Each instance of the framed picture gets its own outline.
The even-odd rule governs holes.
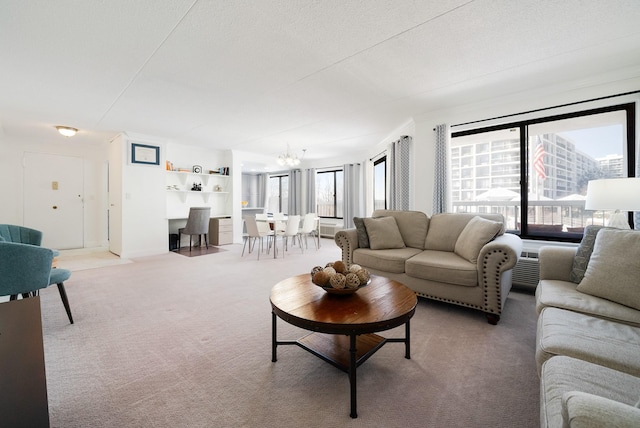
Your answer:
[[[135,143],[131,143],[131,163],[151,165],[160,165],[160,147]]]

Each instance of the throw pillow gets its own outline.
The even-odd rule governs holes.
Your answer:
[[[466,259],[472,263],[476,263],[479,254],[482,247],[495,238],[501,230],[503,224],[497,222],[485,219],[479,216],[475,216],[469,221],[460,234],[457,240],[453,251],[458,255]]]
[[[354,217],[353,220],[356,228],[358,241],[358,248],[370,248],[369,240],[366,228],[364,222],[364,218]]]
[[[583,237],[577,250],[574,259],[571,273],[570,274],[570,280],[575,283],[579,284],[583,278],[593,250],[597,233],[605,227],[603,226],[587,225],[584,230]]]
[[[605,228],[597,233],[593,251],[583,279],[577,287],[578,291],[613,301],[614,302],[640,310],[640,284],[637,280],[640,276],[640,231]]]
[[[370,248],[374,250],[383,249],[391,249],[404,248],[405,245],[394,217],[380,217],[378,218],[364,218],[364,222],[369,240]]]

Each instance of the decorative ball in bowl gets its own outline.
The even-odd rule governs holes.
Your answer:
[[[355,264],[348,266],[342,261],[328,262],[326,267],[316,266],[312,269],[311,274],[312,282],[321,287],[327,292],[331,294],[353,294],[359,289],[369,284],[371,280],[369,271],[359,265]]]

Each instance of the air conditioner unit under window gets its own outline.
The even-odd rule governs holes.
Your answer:
[[[523,252],[518,262],[513,270],[512,283],[515,285],[522,286],[535,289],[539,281],[539,262],[537,253],[527,252]]]

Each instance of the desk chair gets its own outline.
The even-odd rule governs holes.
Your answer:
[[[61,298],[71,324],[74,324],[64,285],[64,281],[70,277],[71,272],[65,269],[52,269],[51,265],[54,255],[54,251],[50,249],[28,244],[0,241],[0,295],[4,296],[9,295],[11,300],[16,300],[20,294],[24,299],[38,295],[40,289],[45,288],[52,284],[57,284]]]
[[[208,244],[207,237],[209,230],[210,213],[211,207],[191,207],[190,209],[188,218],[185,227],[179,229],[179,242],[178,247],[180,247],[180,242],[182,234],[188,234],[190,239],[189,252],[192,248],[192,235],[204,235],[206,247],[208,250]]]

